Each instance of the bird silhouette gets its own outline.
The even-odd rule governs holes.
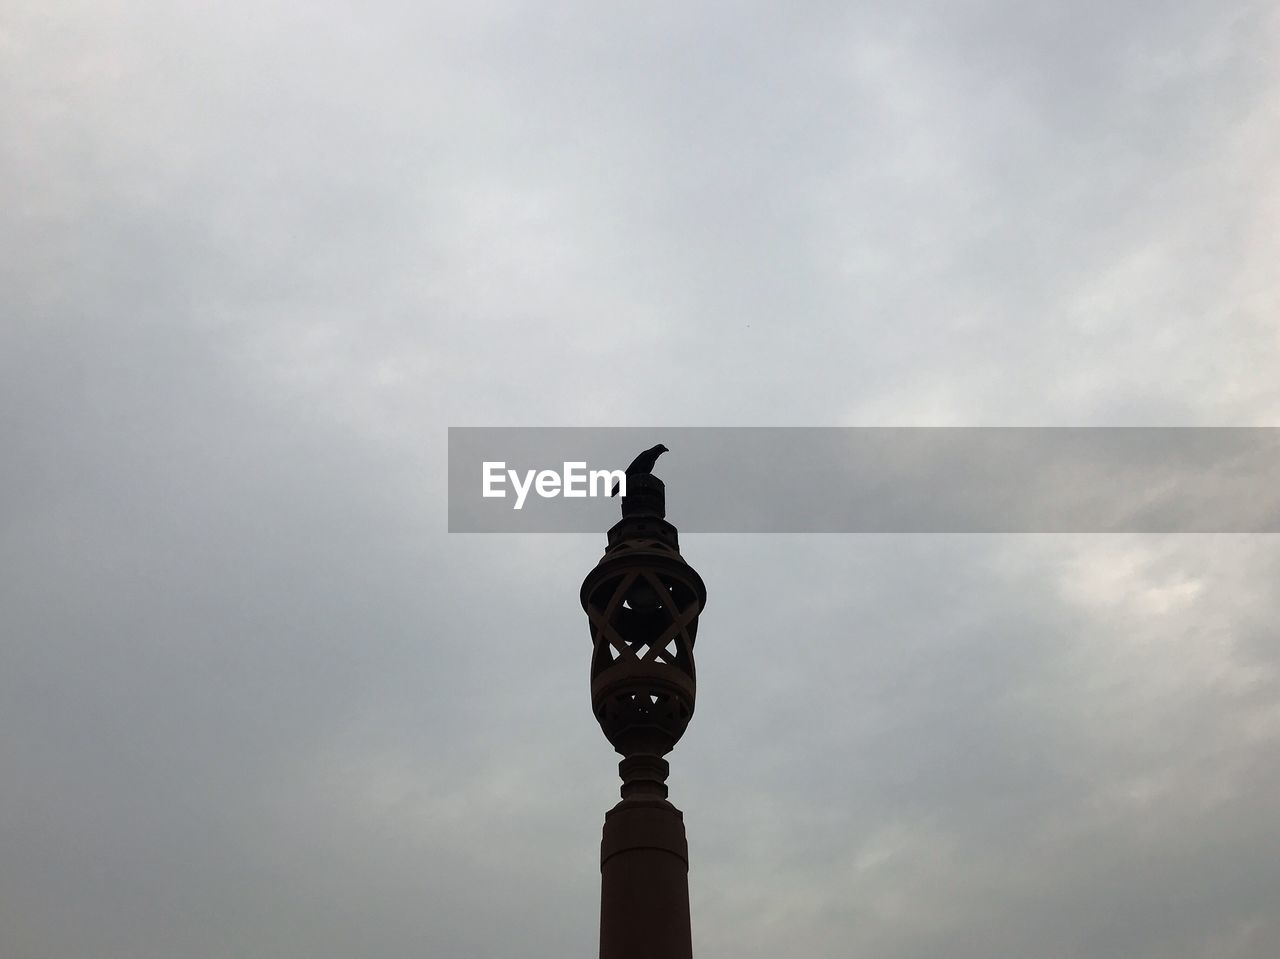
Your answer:
[[[660,443],[640,453],[624,471],[627,476],[651,473],[658,457],[669,449]],[[620,488],[620,483],[615,483],[610,497],[618,495]]]

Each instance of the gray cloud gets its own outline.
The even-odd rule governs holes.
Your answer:
[[[575,595],[603,537],[450,537],[443,531],[447,425],[1009,425],[1275,425],[1276,19],[1262,4],[895,6],[528,7],[515,4],[201,6],[137,3],[11,6],[3,39],[0,379],[0,763],[0,951],[8,957],[567,955],[595,949],[598,826],[616,791],[613,758],[588,715],[586,626]],[[699,643],[700,709],[673,759],[672,790],[690,825],[695,945],[700,956],[974,955],[1270,958],[1280,942],[1267,894],[1276,887],[1276,547],[1251,537],[687,537],[683,546],[711,589]]]

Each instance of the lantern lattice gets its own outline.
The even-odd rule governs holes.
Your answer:
[[[643,753],[661,757],[671,750],[683,734],[695,708],[696,682],[693,651],[699,617],[707,596],[701,577],[680,555],[675,527],[661,519],[661,482],[646,475],[648,503],[638,495],[630,505],[624,501],[624,519],[609,531],[609,548],[582,585],[581,600],[589,618],[593,647],[591,678],[593,710],[604,733],[619,754],[630,756]]]

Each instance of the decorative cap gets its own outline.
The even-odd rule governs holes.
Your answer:
[[[622,498],[622,517],[647,516],[665,519],[665,484],[652,473],[626,475],[627,495]]]

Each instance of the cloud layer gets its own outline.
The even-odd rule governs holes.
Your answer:
[[[1278,21],[1264,3],[686,5],[202,4],[119,2],[9,5],[0,60],[8,107],[0,134],[0,296],[0,764],[0,952],[12,959],[590,955],[596,946],[599,822],[616,795],[615,761],[588,712],[588,633],[575,594],[604,537],[459,537],[444,533],[447,425],[1278,425]],[[1277,547],[1268,537],[689,537],[682,544],[711,591],[699,639],[699,711],[672,760],[672,795],[689,823],[695,948],[700,957],[991,956],[1270,959],[1280,948],[1275,802],[1279,786]]]

